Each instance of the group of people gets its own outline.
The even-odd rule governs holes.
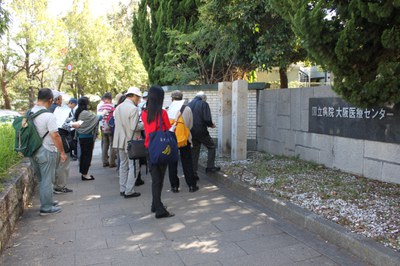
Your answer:
[[[151,133],[160,129],[159,120],[163,121],[161,127],[163,131],[170,130],[171,124],[178,116],[182,116],[185,125],[191,133],[186,145],[178,148],[185,179],[190,192],[195,192],[200,189],[197,184],[199,178],[197,174],[201,143],[208,148],[208,155],[206,172],[215,172],[221,169],[215,166],[216,147],[207,129],[216,125],[212,122],[211,112],[204,93],[199,93],[189,104],[185,105],[182,92],[174,90],[171,94],[172,102],[169,108],[163,109],[164,97],[164,90],[159,86],[153,86],[142,94],[139,88],[131,87],[123,94],[117,95],[117,103],[113,105],[111,93],[106,93],[97,109],[97,114],[89,110],[89,101],[87,97],[82,97],[78,100],[70,99],[67,110],[62,109],[62,95],[57,91],[49,89],[40,89],[38,95],[37,102],[30,112],[34,113],[44,108],[50,111],[39,115],[33,120],[38,132],[43,138],[43,145],[31,158],[32,164],[39,179],[40,209],[40,215],[46,215],[62,211],[57,201],[53,201],[53,194],[73,192],[66,185],[69,174],[70,157],[73,153],[75,143],[78,148],[79,166],[82,181],[96,180],[94,176],[89,174],[95,140],[100,126],[102,138],[102,157],[103,167],[118,167],[120,195],[126,198],[138,197],[142,195],[134,188],[145,183],[141,178],[140,167],[144,164],[149,168],[152,180],[152,198],[151,211],[155,213],[156,218],[173,217],[173,213],[168,211],[160,198],[167,166],[171,188],[171,192],[179,193],[178,162],[167,164],[153,164],[146,158],[135,160],[129,159],[127,148],[129,140],[145,138],[144,145],[148,148]]]

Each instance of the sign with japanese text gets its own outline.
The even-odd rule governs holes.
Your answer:
[[[352,105],[337,97],[329,98],[309,98],[309,132],[323,134],[352,138],[395,143],[400,143],[400,111],[394,107],[386,107],[360,108]]]

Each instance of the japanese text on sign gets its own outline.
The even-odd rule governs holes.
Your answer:
[[[375,108],[377,109],[371,108],[372,109],[365,108],[365,109],[353,107],[333,107],[329,106],[329,107],[323,106],[325,107],[317,106],[311,106],[311,115],[314,117],[342,118],[357,119],[377,119],[381,120],[388,116],[393,116],[394,114],[386,111],[384,108]]]
[[[394,105],[390,106],[374,107],[365,108],[357,107],[337,97],[322,97],[320,98],[309,98],[308,132],[350,138],[385,142],[392,143],[400,143],[400,114],[398,106]]]

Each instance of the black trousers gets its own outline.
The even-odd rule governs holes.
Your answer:
[[[192,151],[193,165],[193,169],[196,176],[197,176],[198,164],[200,153],[201,144],[202,144],[208,149],[207,168],[211,168],[215,167],[216,147],[213,140],[210,135],[206,135],[208,136],[200,137],[194,137],[192,138],[193,146]]]
[[[79,138],[79,142],[81,150],[81,154],[79,160],[80,164],[79,165],[79,170],[82,175],[86,175],[88,173],[90,165],[91,165],[92,158],[94,145],[94,140],[91,136],[90,138]]]
[[[161,200],[161,194],[163,186],[164,178],[167,166],[168,165],[155,164],[151,164],[150,162],[150,171],[152,179],[152,209],[154,206],[156,215],[160,215],[165,214],[166,210]]]
[[[183,171],[187,185],[190,187],[195,187],[197,183],[197,182],[193,168],[192,154],[191,145],[189,142],[186,146],[179,148],[180,155]],[[168,165],[169,174],[169,178],[171,186],[172,187],[180,188],[179,187],[179,183],[178,172],[177,167],[178,169],[178,162],[174,163],[172,163]]]

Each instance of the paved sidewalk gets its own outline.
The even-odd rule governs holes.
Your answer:
[[[150,211],[151,197],[151,179],[149,174],[144,177],[145,185],[136,188],[142,195],[138,198],[125,199],[119,195],[117,172],[113,169],[102,167],[99,143],[96,143],[91,171],[97,180],[85,182],[80,180],[77,162],[71,162],[70,186],[75,192],[55,196],[63,208],[62,213],[40,218],[38,196],[33,201],[33,206],[25,212],[19,223],[15,233],[0,259],[0,265],[125,265],[279,265],[368,265],[337,246],[332,245],[312,234],[285,221],[261,206],[236,197],[233,193],[212,184],[205,175],[200,174],[200,190],[190,194],[185,183],[181,178],[181,192],[176,194],[169,191],[170,187],[167,175],[162,196],[164,204],[177,216],[165,219],[156,219]]]

